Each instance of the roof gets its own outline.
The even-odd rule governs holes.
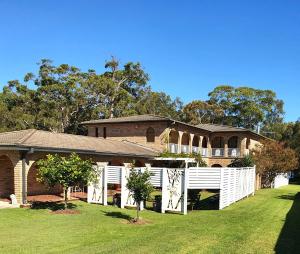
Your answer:
[[[248,132],[249,130],[244,128],[234,127],[225,125],[209,124],[198,124],[197,127],[211,132]]]
[[[83,122],[80,124],[87,125],[93,124],[112,123],[121,123],[146,122],[161,121],[174,122],[185,125],[191,127],[200,129],[209,132],[246,132],[251,133],[262,138],[267,138],[250,130],[244,128],[228,126],[227,125],[207,124],[192,125],[166,117],[148,114],[149,115],[139,115],[124,117],[106,119],[92,120]]]
[[[123,117],[114,118],[104,119],[93,120],[82,122],[81,124],[85,125],[103,123],[121,123],[136,122],[155,121],[175,121],[167,117],[158,116],[149,114],[147,115],[138,115]]]
[[[32,129],[24,130],[0,133],[0,147],[14,147],[20,150],[33,149],[37,151],[45,151],[68,152],[73,152],[89,154],[106,155],[112,155],[136,157],[151,158],[157,155],[154,150],[135,144],[124,141],[117,141],[100,138],[85,136],[51,132]]]

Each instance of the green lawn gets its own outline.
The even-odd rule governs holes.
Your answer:
[[[74,202],[81,214],[71,215],[51,215],[48,209],[0,209],[0,253],[275,253],[300,253],[300,244],[298,240],[300,235],[300,198],[297,194],[300,190],[300,185],[291,185],[274,191],[269,189],[259,191],[255,196],[237,203],[221,211],[215,210],[204,210],[190,212],[187,216],[175,214],[162,214],[150,211],[142,211],[142,217],[153,222],[152,224],[144,225],[134,225],[126,224],[126,218],[135,214],[135,210],[119,209],[111,206],[105,207],[97,205],[90,205],[83,202]]]

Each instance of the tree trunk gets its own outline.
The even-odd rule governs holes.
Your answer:
[[[137,202],[136,208],[137,212],[136,222],[137,221],[139,221],[139,217],[140,207],[140,202]]]
[[[64,187],[64,209],[67,209],[68,205],[68,188]]]

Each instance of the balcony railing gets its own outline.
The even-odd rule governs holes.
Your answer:
[[[239,157],[240,155],[240,149],[236,148],[228,148],[228,157]]]
[[[199,152],[199,147],[193,146],[192,147],[192,152],[196,154],[200,153]]]
[[[189,153],[189,145],[181,145],[181,152],[186,154]]]
[[[222,148],[212,148],[212,156],[215,157],[223,157],[224,155],[224,149]]]
[[[202,148],[201,151],[201,156],[204,157],[208,157],[208,149],[206,148]]]
[[[178,153],[178,144],[170,143],[169,144],[169,152],[172,153]]]

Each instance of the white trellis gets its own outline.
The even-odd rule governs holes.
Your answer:
[[[158,187],[162,189],[162,205],[161,210],[163,214],[166,211],[173,211],[187,213],[187,195],[188,189],[220,189],[219,208],[220,210],[239,200],[254,194],[255,188],[255,167],[245,168],[214,168],[202,167],[204,168],[195,167],[178,169],[172,168],[163,168],[151,167],[147,169],[152,173],[150,181],[154,187]],[[136,206],[135,202],[131,194],[126,187],[127,181],[130,171],[129,167],[114,166],[96,167],[99,176],[97,182],[89,185],[88,190],[88,202],[93,203],[107,204],[107,184],[121,184],[121,208],[128,206]],[[146,168],[136,168],[136,170],[146,170]]]

